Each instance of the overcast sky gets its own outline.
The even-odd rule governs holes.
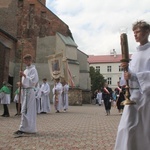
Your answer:
[[[130,53],[134,52],[136,47],[138,43],[134,42],[134,37],[132,31],[132,25],[134,22],[142,19],[143,20],[150,22],[150,0],[46,0],[46,6],[63,21],[68,25],[71,31],[74,38],[75,42],[78,46],[78,49],[82,51],[88,55],[97,55],[110,54],[111,49],[112,51],[114,48],[119,55],[121,53],[120,46],[120,32],[119,32],[121,28],[127,28],[128,32],[127,31],[129,48]]]

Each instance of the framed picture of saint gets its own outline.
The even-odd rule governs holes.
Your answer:
[[[60,73],[60,67],[59,60],[58,59],[54,59],[51,64],[52,64],[52,71],[55,75],[55,73]]]
[[[57,53],[59,54],[56,54],[48,56],[48,63],[50,71],[51,77],[55,79],[56,78],[63,77],[64,76],[63,65],[62,61],[63,55],[62,53]]]

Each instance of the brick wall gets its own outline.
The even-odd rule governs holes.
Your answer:
[[[3,81],[8,81],[9,67],[9,63],[8,59],[9,61],[10,49],[6,47],[5,48],[5,44],[4,46],[0,41],[0,51],[1,55],[0,60],[0,71],[1,69],[0,74],[0,88],[2,85]]]
[[[82,100],[83,98],[82,103],[85,104],[91,104],[92,103],[91,96],[91,92],[88,90],[83,90],[82,93]]]
[[[18,41],[16,52],[16,57],[18,56],[22,47],[22,40],[21,42],[22,38],[24,42],[24,48],[23,46],[24,54],[28,53],[32,54],[35,59],[36,56],[36,41],[37,37],[53,36],[57,33],[55,32],[59,32],[63,35],[72,37],[72,35],[70,31],[68,26],[59,18],[52,12],[41,3],[45,3],[45,0],[41,0],[41,2],[38,1],[40,0],[6,0],[1,2],[0,11],[0,28],[1,28],[19,40]]]
[[[0,71],[1,69],[0,74],[0,89],[2,87],[2,83],[4,79],[3,80],[4,75],[4,71],[1,70],[4,70],[4,60],[5,56],[4,58],[5,55],[4,50],[5,52],[5,47],[0,41],[0,51],[1,55],[0,60]]]
[[[17,25],[17,16],[16,18],[17,13],[16,9],[17,5],[17,0],[3,0],[3,1],[1,0],[0,5],[0,28],[4,30],[13,36],[16,37]]]
[[[80,89],[72,88],[74,89],[69,89],[68,97],[69,101],[69,105],[77,105],[81,106],[82,104],[82,99],[83,101],[82,94],[82,90]]]
[[[38,0],[44,5],[46,5],[46,0]]]

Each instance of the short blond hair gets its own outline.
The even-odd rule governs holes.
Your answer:
[[[27,54],[25,55],[24,55],[23,59],[28,60],[32,60],[32,55],[31,54]]]

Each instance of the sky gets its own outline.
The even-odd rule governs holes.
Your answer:
[[[150,4],[149,0],[46,0],[46,6],[56,15],[64,22],[68,25],[72,33],[75,42],[78,46],[78,49],[88,55],[109,55],[115,48],[116,54],[121,54],[120,38],[121,30],[126,28],[128,38],[128,42],[129,52],[133,53],[138,45],[139,44],[135,42],[134,37],[132,30],[132,26],[135,22],[140,20],[144,20],[150,23],[150,9],[149,4]]]

